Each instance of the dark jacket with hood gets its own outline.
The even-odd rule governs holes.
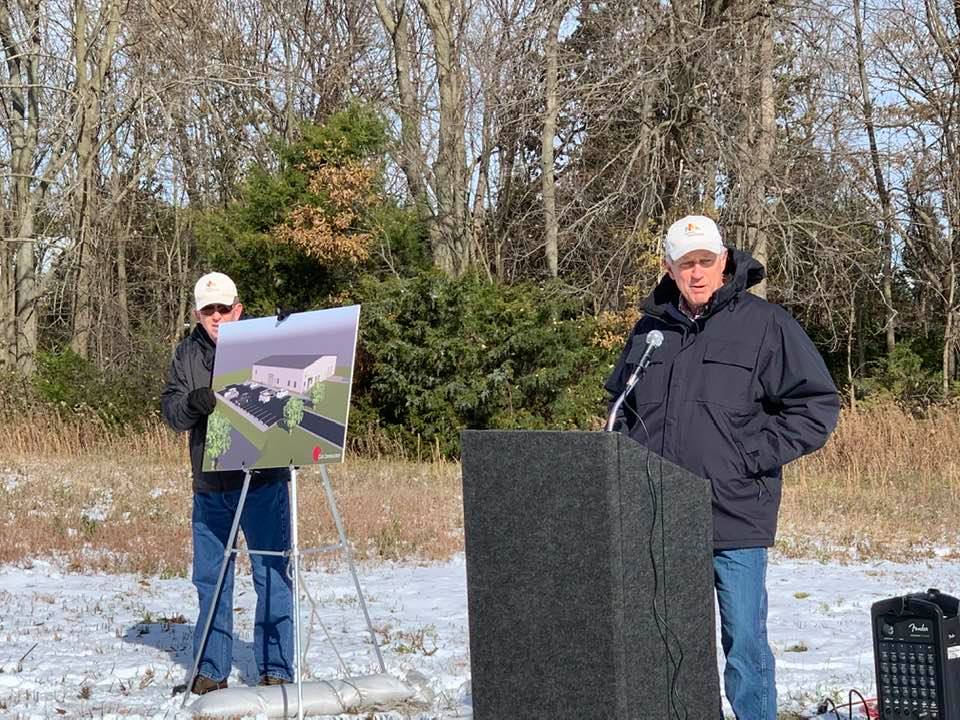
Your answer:
[[[664,344],[654,352],[649,368],[624,403],[619,429],[672,462],[712,482],[714,548],[727,549],[770,546],[774,543],[781,493],[782,465],[823,446],[836,424],[839,411],[838,392],[816,348],[797,322],[783,309],[745,291],[764,277],[764,267],[747,253],[728,248],[725,284],[717,291],[703,316],[691,321],[678,307],[679,291],[673,280],[665,276],[644,303],[644,317],[636,324],[605,388],[616,398],[636,366],[627,361],[632,345],[644,346],[646,333],[656,328],[664,334]]]
[[[197,413],[188,406],[187,396],[194,388],[211,387],[215,353],[215,345],[201,324],[197,324],[189,336],[178,344],[169,369],[167,382],[161,394],[162,414],[168,425],[177,432],[189,431],[189,442],[194,492],[219,492],[242,489],[244,474],[241,470],[230,471],[202,472],[202,465],[207,426],[207,416]],[[280,469],[255,471],[251,478],[251,487],[289,479],[289,469]]]

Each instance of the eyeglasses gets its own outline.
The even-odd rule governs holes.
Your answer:
[[[214,305],[207,305],[199,310],[200,314],[208,317],[218,313],[221,315],[226,315],[232,312],[234,305],[212,304]]]

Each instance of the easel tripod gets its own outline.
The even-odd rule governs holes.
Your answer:
[[[246,550],[248,555],[290,556],[290,563],[288,567],[293,587],[294,611],[293,624],[295,653],[294,670],[294,682],[297,688],[297,718],[303,720],[302,664],[300,622],[300,561],[302,555],[339,550],[344,553],[350,570],[381,672],[386,673],[384,662],[370,618],[354,564],[352,550],[347,540],[325,464],[319,465],[326,500],[337,530],[339,542],[328,546],[301,550],[299,546],[298,519],[297,468],[290,464],[290,501],[291,545],[287,551]],[[225,547],[224,557],[218,577],[212,603],[203,627],[201,642],[187,681],[185,695],[182,706],[186,706],[209,636],[226,573],[233,555],[242,552],[236,547],[237,535],[253,471],[246,469],[239,501]]]

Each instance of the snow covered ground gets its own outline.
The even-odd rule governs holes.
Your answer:
[[[181,697],[171,698],[172,686],[182,682],[190,663],[190,641],[196,610],[195,592],[187,578],[140,578],[131,575],[71,574],[52,563],[37,561],[30,567],[0,567],[0,717],[185,718],[190,714],[180,710]],[[834,564],[773,558],[769,571],[770,633],[777,661],[781,710],[803,708],[822,696],[855,687],[871,697],[874,693],[869,608],[874,600],[935,587],[952,594],[960,593],[960,563],[941,560],[909,564],[882,562]],[[460,557],[442,565],[388,564],[360,568],[371,614],[384,642],[384,656],[390,673],[416,669],[428,677],[438,697],[432,710],[415,716],[422,719],[469,717],[469,662],[464,559]],[[376,671],[376,663],[348,571],[308,573],[307,580],[322,620],[354,674]],[[231,684],[256,683],[251,645],[254,595],[248,576],[238,578],[235,597],[237,642]],[[307,655],[313,676],[332,679],[341,673],[320,624],[314,621]],[[384,713],[377,718],[401,717]]]

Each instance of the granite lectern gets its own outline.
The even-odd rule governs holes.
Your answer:
[[[630,439],[617,433],[506,431],[464,431],[462,449],[465,537],[474,720],[575,720],[706,720],[720,717],[713,587],[711,497],[710,483],[666,461]]]

